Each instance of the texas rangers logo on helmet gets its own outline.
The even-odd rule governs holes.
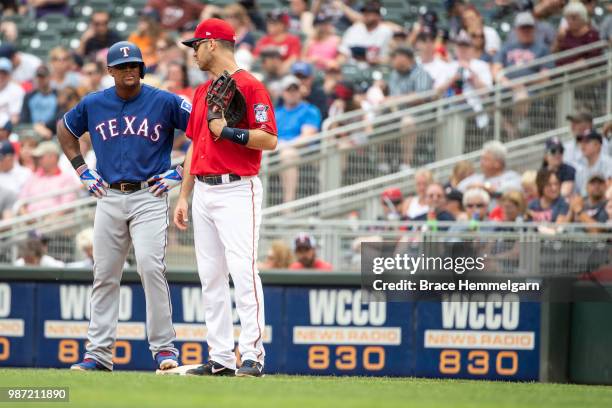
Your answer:
[[[269,106],[259,103],[254,105],[255,120],[259,123],[263,123],[268,121],[268,114]]]
[[[129,47],[121,47],[120,49],[123,54],[124,57],[128,57],[129,55]]]

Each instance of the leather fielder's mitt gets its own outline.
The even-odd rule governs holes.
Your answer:
[[[214,119],[219,119],[224,116],[229,127],[235,127],[244,117],[246,113],[246,103],[244,97],[237,88],[235,81],[226,70],[210,86],[206,96],[208,105],[207,118],[208,122]]]

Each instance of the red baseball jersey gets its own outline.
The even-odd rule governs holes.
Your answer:
[[[256,176],[259,172],[262,154],[261,150],[251,149],[228,140],[221,139],[215,142],[215,135],[210,131],[207,121],[207,114],[208,106],[205,98],[212,79],[197,88],[194,97],[190,119],[187,127],[186,134],[193,142],[193,148],[190,172],[193,175],[216,175],[233,173],[242,176]],[[263,84],[246,71],[240,70],[232,75],[238,88],[245,98],[246,104],[246,117],[235,127],[243,129],[260,129],[277,136],[277,130],[273,107],[270,97]]]

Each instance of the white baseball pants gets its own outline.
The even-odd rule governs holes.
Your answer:
[[[229,281],[230,274],[234,285],[235,302],[241,326],[241,333],[239,339],[239,350],[242,360],[251,360],[264,363],[263,331],[265,327],[263,291],[256,263],[257,250],[261,220],[262,186],[259,177],[248,177],[234,182],[212,186],[196,180],[193,197],[192,212],[196,256],[199,276],[201,281],[205,308],[205,319],[208,332],[207,341],[210,351],[210,359],[233,369],[237,368],[234,350],[233,325]]]

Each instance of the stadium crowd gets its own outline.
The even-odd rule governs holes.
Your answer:
[[[221,7],[192,0],[150,0],[140,12],[136,30],[123,36],[112,28],[110,10],[97,9],[90,15],[89,24],[76,48],[55,47],[42,59],[17,46],[20,33],[8,18],[12,14],[32,15],[41,20],[53,13],[72,16],[71,2],[59,0],[29,2],[3,2],[0,53],[0,220],[51,208],[77,199],[74,189],[80,183],[56,142],[56,122],[85,95],[114,85],[106,70],[106,51],[113,42],[126,39],[141,47],[148,72],[143,82],[171,91],[190,101],[197,86],[208,79],[195,65],[190,50],[180,45],[181,39],[191,38],[197,22],[208,17],[224,18],[237,30],[236,55],[240,67],[253,71],[264,81],[275,103],[281,161],[291,163],[299,152],[291,144],[307,140],[322,129],[324,120],[358,109],[368,110],[385,100],[428,92],[440,97],[463,95],[476,113],[483,109],[475,91],[554,68],[554,63],[529,66],[506,75],[503,69],[523,65],[541,57],[605,39],[612,41],[612,4],[606,4],[602,19],[597,0],[567,1],[496,0],[494,7],[483,10],[464,0],[444,0],[445,16],[423,6],[419,17],[402,25],[390,20],[383,1],[323,0],[289,0],[287,8],[262,13],[254,0],[245,0]],[[547,141],[541,169],[518,174],[505,166],[505,147],[497,142],[486,143],[478,172],[468,163],[459,163],[450,180],[434,180],[426,170],[416,172],[417,195],[405,198],[398,189],[389,189],[381,196],[385,219],[401,220],[532,221],[602,223],[612,216],[612,190],[606,190],[612,178],[609,137],[612,132],[610,124],[599,133],[594,129],[589,111],[581,111],[569,117],[573,139],[563,144],[558,138]],[[315,238],[301,235],[293,244],[294,250],[278,246],[271,258],[284,260],[286,266],[328,269],[332,266],[317,258]],[[299,176],[297,166],[280,173],[284,202],[295,199]],[[357,81],[347,74],[346,66],[362,71],[378,70],[384,74],[368,81]],[[89,166],[95,168],[95,158],[88,137],[81,137],[81,149]],[[189,145],[184,135],[176,134],[173,153],[180,157]],[[599,49],[557,61],[558,66],[598,55]],[[521,126],[520,119],[503,124],[511,139],[518,136]],[[513,27],[508,33],[492,27],[509,18]],[[525,88],[514,88],[516,99],[528,98]],[[402,166],[410,166],[413,151],[410,147]],[[42,194],[66,190],[65,194],[30,199]],[[476,123],[486,127],[486,114]],[[289,263],[293,251],[299,261]],[[45,252],[37,246],[32,252]]]

